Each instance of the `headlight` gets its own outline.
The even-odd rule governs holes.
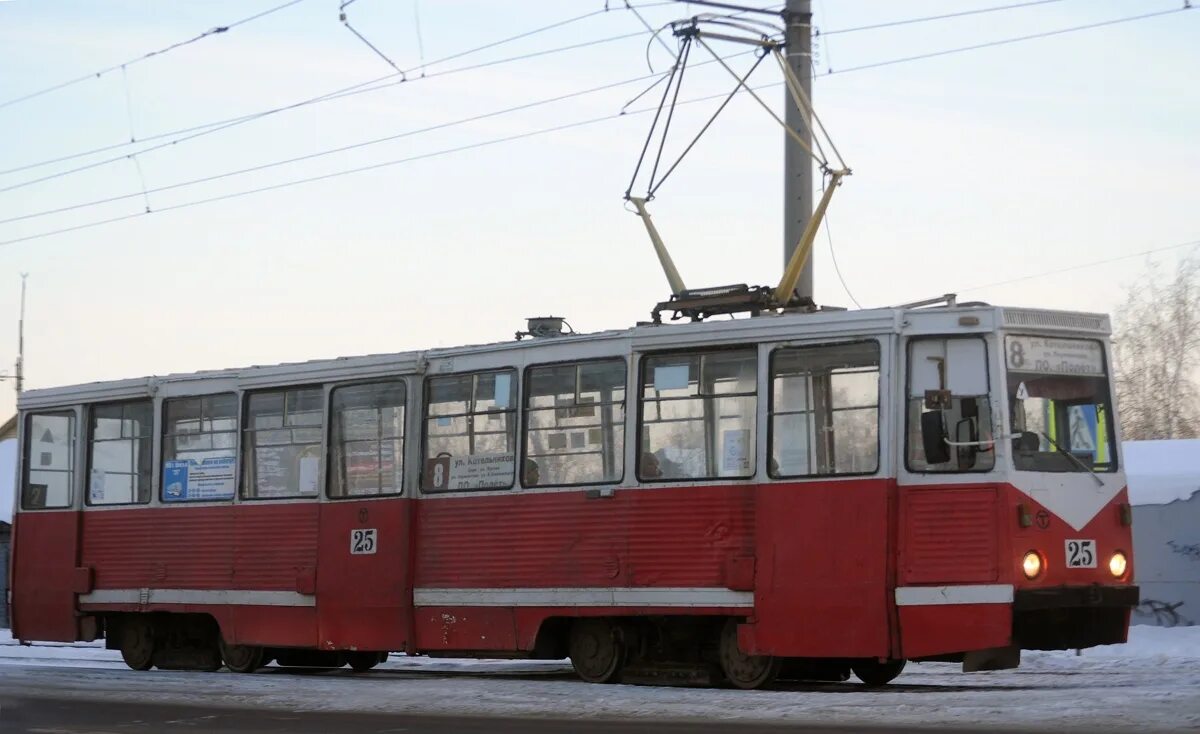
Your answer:
[[[1125,555],[1122,551],[1115,551],[1111,557],[1109,563],[1109,568],[1110,572],[1114,577],[1119,578],[1125,575],[1127,568],[1127,559]]]
[[[1031,550],[1026,553],[1022,562],[1022,570],[1027,579],[1033,580],[1041,574],[1043,566],[1041,554],[1036,551]]]

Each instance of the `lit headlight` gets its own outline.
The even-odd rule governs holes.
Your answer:
[[[1120,551],[1115,551],[1111,557],[1109,563],[1109,568],[1110,572],[1114,577],[1119,578],[1125,575],[1127,568],[1127,559],[1124,553]]]
[[[1040,575],[1043,565],[1041,555],[1036,551],[1031,550],[1026,553],[1022,562],[1022,569],[1025,576],[1031,580],[1036,578]]]

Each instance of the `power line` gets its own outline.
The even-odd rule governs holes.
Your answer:
[[[836,255],[836,251],[833,242],[830,228],[828,212],[823,220],[832,263],[836,274],[846,294],[858,309],[862,310],[862,307],[849,288],[844,278],[839,266]]]
[[[641,110],[619,113],[517,135],[421,155],[274,185],[163,208],[157,211],[166,211],[323,180],[339,176],[352,174],[514,140],[619,118],[627,114],[640,114],[651,111],[656,108],[646,108]],[[1158,16],[1190,9],[1190,4],[1182,8],[1146,14],[1007,39],[981,44],[903,58],[845,69],[836,73],[846,73],[891,64],[980,49],[1001,44],[1033,39]],[[118,217],[13,239],[0,241],[0,245],[13,244],[129,219],[139,216],[146,216],[146,211]],[[80,207],[75,206],[64,209],[27,215],[3,221],[0,224],[45,215]],[[726,96],[719,94],[684,101],[679,104],[688,104]],[[782,81],[752,88],[758,90],[780,85]],[[107,200],[84,205],[88,206],[107,202]]]
[[[382,90],[420,79],[430,79],[579,49],[632,38],[646,33],[639,31],[601,38],[429,73],[422,73],[420,77],[406,78],[402,75],[414,70],[390,74],[314,97],[250,114],[141,138],[137,141],[124,142],[0,171],[0,175],[23,171],[125,147],[136,142],[148,142],[174,136],[178,137],[140,150],[130,154],[122,154],[0,188],[1,193],[88,170],[122,160],[131,155],[137,155],[169,147],[273,115],[311,105]],[[422,69],[512,41],[521,39],[605,12],[601,10],[591,12],[462,52],[456,53],[424,65]],[[659,3],[639,7],[653,7]]]
[[[356,29],[349,22],[346,8],[356,0],[343,0],[340,7],[340,20],[346,28],[370,49],[387,63],[398,73],[404,78],[405,76],[404,71],[397,66],[390,57],[372,43]]]
[[[138,212],[6,240],[0,240],[0,246],[9,245],[91,228],[144,216],[197,206],[334,178],[371,171],[515,141],[552,133],[588,126],[628,116],[648,113],[658,109],[649,107],[636,110],[616,113],[557,125],[525,132],[382,162],[225,194],[198,200],[158,208],[152,212]],[[725,97],[727,92],[680,101],[679,105],[692,104]],[[770,83],[753,89],[779,85]]]
[[[1073,265],[1063,268],[1032,274],[997,282],[972,286],[960,289],[959,293],[993,288],[1039,278],[1070,272],[1081,269],[1089,268],[1162,252],[1193,246],[1200,246],[1200,239],[1186,242],[1178,243],[1111,258]]]
[[[336,92],[242,118],[235,118],[220,126],[170,140],[130,153],[120,155],[6,186],[0,188],[2,193],[61,178],[146,153],[171,147],[177,144],[215,133],[263,117],[320,102],[331,101],[369,92],[377,91],[408,82],[435,78],[478,69],[597,45],[644,35],[639,31],[534,52],[478,64],[454,68],[377,86]],[[652,76],[645,76],[638,79],[648,79]],[[2,220],[1,224],[14,220]],[[384,78],[391,78],[396,75],[389,75]]]
[[[522,104],[390,135],[349,144],[289,158],[148,189],[144,185],[141,191],[123,194],[0,220],[0,225],[83,209],[149,195],[256,172],[414,136],[546,105],[648,80],[659,75],[648,74],[632,78],[588,88]],[[748,55],[753,51],[744,51],[721,57],[725,59]],[[692,64],[697,67],[716,63],[715,59]],[[136,156],[128,156],[137,163]]]
[[[107,74],[194,43],[210,36],[221,34],[246,23],[253,21],[297,4],[304,0],[290,0],[290,1],[229,24],[214,27],[189,39],[172,44],[160,49],[112,66],[48,87],[0,103],[1,109],[86,81],[97,78]]]
[[[853,67],[836,72],[830,72],[821,76],[827,76],[833,73],[845,73],[899,63],[923,59],[955,53],[965,52],[1002,44],[1034,39],[1119,23],[1128,22],[1187,10],[1188,6],[1180,8],[1084,25],[1027,35],[980,44],[896,59]],[[113,202],[132,197],[137,194],[127,194],[64,207],[27,214],[0,220],[0,225],[64,212]],[[225,177],[240,173],[234,172],[196,180],[192,182],[186,182],[150,190],[143,194],[147,194]],[[0,189],[0,193],[44,180],[48,180],[70,172],[65,172],[61,174],[56,174],[32,181]],[[485,62],[473,67],[460,67],[439,73],[447,74],[501,62]],[[622,36],[612,37],[606,40],[643,35],[645,30]],[[538,55],[545,55],[549,51],[543,51],[512,58],[525,58]],[[250,172],[281,163],[250,169],[246,169],[241,172]],[[304,156],[287,162],[293,162],[316,156]],[[335,152],[359,146],[349,146],[349,148],[335,149]],[[574,48],[580,44],[575,45],[561,48]],[[164,147],[172,143],[167,143],[156,147]],[[112,160],[120,160],[127,156],[122,156]],[[584,44],[593,44],[598,42],[592,41]],[[430,78],[436,75],[431,75],[423,78]]]
[[[1042,5],[1059,2],[1064,0],[1031,0],[1031,1],[956,12],[938,15],[904,19],[862,26],[826,31],[814,30],[815,35],[825,36],[872,30],[961,17]]]
[[[1192,8],[1191,4],[1186,4],[1181,7],[1081,25],[976,44],[909,56],[834,70],[830,70],[819,76],[824,76],[876,68],[930,58],[993,47],[1019,42],[1044,38],[1069,33],[1173,14],[1186,11]]]

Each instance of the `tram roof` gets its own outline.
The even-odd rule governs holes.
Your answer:
[[[832,339],[884,333],[985,333],[1004,328],[1068,335],[1107,335],[1111,331],[1109,317],[1104,314],[991,306],[980,302],[930,308],[897,307],[859,310],[828,310],[762,315],[752,318],[656,324],[643,323],[624,329],[473,345],[201,371],[86,383],[25,391],[19,399],[20,410],[60,405],[137,398],[160,392],[168,396],[198,394],[330,381],[357,380],[407,373],[468,371],[496,366],[563,361],[637,350],[684,348],[695,346],[827,338]],[[626,342],[614,353],[612,342]],[[456,370],[456,359],[465,365]]]

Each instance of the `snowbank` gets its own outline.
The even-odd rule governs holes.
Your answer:
[[[1200,489],[1200,438],[1177,440],[1129,441],[1122,443],[1125,471],[1129,484],[1130,500],[1133,505],[1166,504],[1178,500],[1187,500]]]

